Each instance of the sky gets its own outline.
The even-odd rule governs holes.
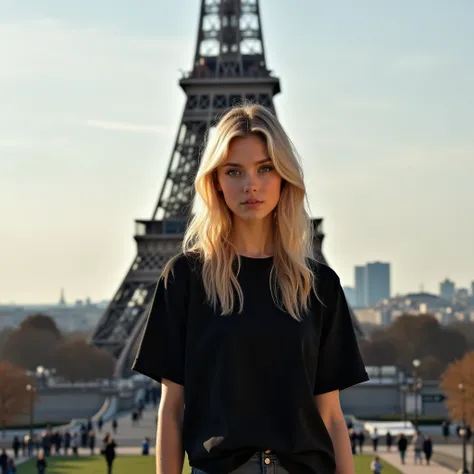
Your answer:
[[[445,1],[419,0],[378,1],[260,0],[267,65],[281,79],[282,93],[275,98],[277,113],[300,154],[305,171],[311,215],[324,218],[324,255],[346,286],[354,283],[354,266],[377,260],[391,262],[392,294],[421,290],[438,292],[439,284],[446,276],[465,288],[474,280],[474,6],[472,0]],[[199,9],[199,1],[129,0],[0,0],[0,303],[55,303],[64,287],[66,299],[111,299],[135,257],[134,219],[151,217],[171,154],[185,99],[177,84],[182,72],[190,69],[194,55]]]

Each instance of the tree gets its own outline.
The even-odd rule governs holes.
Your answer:
[[[451,363],[444,372],[441,378],[441,386],[447,396],[446,406],[449,410],[452,419],[465,422],[469,426],[474,426],[474,350],[465,354],[463,358]],[[472,462],[472,469],[474,469],[474,456]],[[473,450],[474,448],[474,438],[473,440]]]
[[[451,418],[455,420],[462,420],[464,414],[466,421],[470,426],[474,426],[474,350],[464,355],[464,357],[451,363],[446,369],[441,377],[441,386],[447,397],[446,405],[449,410]],[[462,389],[459,385],[462,384]]]
[[[40,313],[30,315],[24,319],[20,325],[19,330],[25,330],[30,329],[48,332],[55,336],[56,340],[60,340],[62,337],[61,333],[54,320],[48,315]]]
[[[110,354],[103,350],[87,344],[84,340],[76,339],[62,341],[57,348],[56,355],[56,367],[57,375],[61,376],[72,382],[96,380],[97,379],[107,379],[112,377],[115,364],[115,360]]]
[[[0,331],[0,360],[4,359],[3,354],[4,348],[10,337],[15,331],[14,329],[9,327],[6,327],[1,330]]]
[[[0,361],[0,426],[5,437],[5,427],[14,420],[16,416],[24,413],[29,405],[31,396],[35,396],[32,392],[28,392],[26,388],[28,384],[33,385],[33,380],[26,375],[25,371],[15,366],[7,361]]]
[[[375,330],[368,341],[362,341],[361,349],[367,364],[376,365],[395,365],[408,373],[412,371],[412,361],[416,358],[422,361],[419,372],[420,376],[426,378],[438,378],[447,364],[463,356],[468,347],[464,334],[453,328],[441,325],[435,317],[429,314],[419,315],[404,314],[397,318],[389,328]]]
[[[35,370],[38,365],[42,365],[46,367],[53,367],[55,351],[58,341],[56,335],[48,331],[36,329],[29,327],[17,329],[9,338],[4,348],[3,354],[3,358],[8,361],[17,366],[25,368],[23,369]]]
[[[391,366],[396,364],[397,356],[397,352],[395,347],[390,340],[385,337],[383,340],[382,338],[369,341],[364,340],[360,341],[360,347],[363,358],[366,365],[381,366]]]
[[[449,325],[451,328],[456,330],[461,333],[466,337],[467,345],[468,350],[474,350],[474,323],[470,321],[456,321]]]

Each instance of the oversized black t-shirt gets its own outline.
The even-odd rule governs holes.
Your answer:
[[[248,460],[255,452],[270,449],[291,474],[334,474],[335,458],[331,439],[316,407],[314,396],[336,390],[341,390],[369,379],[360,354],[348,306],[338,277],[334,271],[324,264],[312,263],[316,279],[316,292],[322,303],[312,294],[310,310],[300,323],[273,303],[270,287],[270,274],[273,258],[255,259],[241,256],[241,267],[238,277],[244,296],[243,312],[238,314],[238,302],[232,315],[222,316],[207,303],[201,273],[201,266],[197,257],[181,255],[176,261],[166,289],[162,278],[158,283],[139,350],[133,365],[134,370],[160,382],[164,378],[184,386],[185,407],[183,425],[183,444],[191,465],[210,474],[229,473]]]

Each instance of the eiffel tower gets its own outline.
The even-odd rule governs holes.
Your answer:
[[[186,102],[166,176],[156,205],[150,220],[137,220],[135,240],[137,245],[137,255],[115,295],[96,327],[91,339],[93,344],[110,352],[117,360],[115,376],[120,377],[127,372],[136,350],[157,281],[167,260],[178,251],[190,213],[193,195],[193,178],[196,174],[203,145],[209,131],[228,108],[245,100],[263,105],[275,112],[273,98],[281,91],[279,79],[267,68],[259,5],[259,0],[202,0],[201,4],[197,42],[192,70],[181,78],[179,84],[186,95]],[[313,219],[316,248],[323,262],[321,247],[324,236],[322,230],[322,219]]]

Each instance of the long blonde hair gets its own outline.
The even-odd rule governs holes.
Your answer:
[[[198,253],[202,261],[202,277],[208,300],[215,310],[220,306],[221,314],[228,315],[234,311],[236,293],[239,300],[239,312],[243,311],[244,297],[237,276],[240,269],[240,257],[229,239],[232,228],[232,214],[221,195],[216,188],[215,171],[225,161],[231,139],[255,134],[263,138],[275,168],[282,178],[283,183],[279,201],[275,210],[273,256],[273,266],[270,276],[270,285],[273,299],[277,305],[299,321],[308,309],[311,291],[315,288],[315,281],[307,259],[314,259],[312,227],[305,206],[306,193],[302,169],[292,143],[276,117],[263,106],[252,104],[232,108],[220,120],[204,151],[195,181],[195,210],[185,234],[182,246],[183,254]],[[172,264],[171,260],[163,272],[166,279]],[[237,259],[237,273],[233,265]]]

